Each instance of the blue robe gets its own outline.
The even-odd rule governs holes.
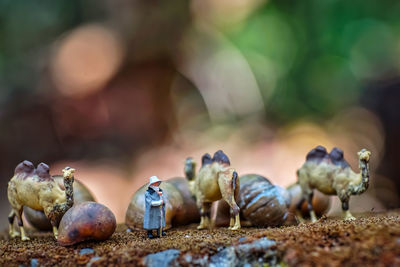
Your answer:
[[[144,229],[151,230],[160,228],[161,220],[161,214],[160,207],[161,205],[156,202],[160,202],[161,198],[155,190],[150,187],[149,187],[145,194],[145,204],[144,225]],[[164,201],[164,203],[162,206],[163,225],[161,226],[165,227],[165,201],[164,194],[162,197]],[[158,189],[162,192],[162,188]]]

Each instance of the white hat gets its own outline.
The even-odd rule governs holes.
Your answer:
[[[157,182],[161,182],[161,180],[159,180],[157,176],[154,176],[150,177],[150,180],[149,185],[150,185]]]

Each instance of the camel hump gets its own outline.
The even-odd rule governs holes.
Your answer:
[[[16,166],[14,174],[19,174],[23,173],[28,174],[33,172],[34,171],[34,167],[33,163],[27,160],[24,160],[24,161],[20,163]]]
[[[212,160],[213,162],[217,162],[222,164],[226,164],[230,165],[230,161],[228,157],[222,150],[218,150],[214,155]]]
[[[36,172],[37,176],[43,180],[51,180],[52,178],[50,174],[50,168],[47,164],[43,163],[40,163],[37,167]]]
[[[343,168],[349,167],[349,164],[345,161],[344,156],[344,154],[342,150],[336,147],[334,147],[329,154],[329,156],[333,164],[341,166]]]
[[[203,155],[202,158],[202,167],[204,166],[212,163],[212,159],[210,154],[208,153],[207,153]]]
[[[309,160],[321,160],[327,156],[327,151],[325,147],[321,146],[318,146],[313,149],[307,154],[306,158],[307,162]]]

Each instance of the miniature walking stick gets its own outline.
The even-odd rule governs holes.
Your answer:
[[[163,227],[162,228],[163,224],[163,212],[162,207],[164,206],[160,205],[159,208],[160,206],[160,224],[159,237],[162,237]]]

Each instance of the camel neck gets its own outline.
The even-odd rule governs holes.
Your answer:
[[[73,191],[73,185],[74,179],[73,177],[69,179],[64,178],[64,182],[66,198],[66,203],[67,207],[72,207],[74,202]]]
[[[195,165],[196,164],[192,164],[191,166],[186,168],[185,166],[185,176],[188,181],[192,181],[194,178],[196,174]]]
[[[359,160],[359,164],[361,180],[360,184],[355,187],[354,190],[354,194],[360,194],[366,191],[369,185],[369,163],[363,160]]]

